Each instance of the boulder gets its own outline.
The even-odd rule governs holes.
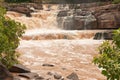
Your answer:
[[[30,79],[34,79],[39,78],[40,79],[39,75],[36,73],[19,73],[18,75],[22,77],[24,77]],[[43,79],[43,77],[40,78]]]
[[[103,34],[101,32],[97,32],[94,37],[93,39],[98,40],[104,39],[102,38],[103,36],[102,37]]]
[[[56,73],[54,75],[55,80],[56,79],[61,79],[62,77],[60,74]]]
[[[12,9],[9,11],[13,11],[21,13],[26,14],[26,16],[30,17],[32,15],[29,13],[33,12],[33,11],[26,7],[16,6],[18,7],[10,8]]]
[[[112,32],[104,32],[103,35],[104,35],[104,39],[107,40],[112,40],[113,34]]]
[[[19,64],[16,64],[12,66],[9,70],[10,72],[21,73],[29,73],[30,71],[30,69],[29,69],[23,65]]]
[[[0,64],[0,80],[13,80],[13,77],[5,66],[1,63]]]
[[[68,10],[62,10],[64,11],[60,11],[57,16],[58,17],[66,17],[68,12]]]
[[[112,40],[113,34],[112,30],[108,31],[102,32],[97,32],[95,35],[93,39],[98,40],[102,40],[100,39],[105,40]]]
[[[79,80],[78,75],[74,72],[67,76],[68,79],[73,80]]]

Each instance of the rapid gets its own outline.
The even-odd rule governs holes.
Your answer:
[[[98,51],[97,49],[99,45],[104,41],[102,40],[94,40],[95,33],[99,32],[99,30],[66,30],[60,27],[58,27],[59,25],[57,21],[57,15],[60,10],[63,9],[67,10],[68,8],[68,6],[65,7],[61,5],[51,5],[45,4],[47,5],[43,5],[43,10],[37,10],[35,11],[37,12],[31,13],[32,17],[27,17],[23,14],[15,12],[9,11],[8,11],[6,15],[7,17],[26,25],[27,27],[27,31],[26,29],[25,33],[22,38],[21,37],[19,48],[18,46],[17,51],[21,54],[19,58],[19,61],[26,66],[31,69],[32,72],[35,72],[43,76],[47,76],[46,74],[49,72],[56,72],[60,74],[64,77],[65,77],[71,73],[74,72],[78,75],[80,80],[103,80],[106,78],[101,74],[100,70],[92,62],[94,56],[98,55]],[[41,66],[44,64],[52,64],[55,66],[53,67]],[[51,79],[49,80],[53,80],[55,79]]]

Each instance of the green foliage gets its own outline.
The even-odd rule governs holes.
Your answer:
[[[120,3],[120,0],[113,0],[113,3],[116,4]]]
[[[13,20],[9,19],[5,19],[4,14],[6,13],[5,9],[4,9],[0,7],[0,12],[1,10],[0,17],[0,61],[9,68],[11,66],[14,64],[18,63],[17,58],[17,56],[16,51],[15,51],[19,44],[19,37],[21,37],[24,32],[25,28],[26,28],[25,25],[19,24],[21,23],[16,22]]]
[[[113,38],[113,41],[112,42],[108,41],[103,42],[103,43],[99,48],[100,55],[94,58],[93,63],[94,61],[94,64],[98,65],[99,68],[102,68],[102,74],[106,76],[107,78],[107,80],[120,80],[120,29],[117,29],[119,30],[116,30],[112,33],[114,34]]]

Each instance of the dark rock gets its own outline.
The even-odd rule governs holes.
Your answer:
[[[40,76],[35,79],[36,80],[44,80],[44,77]]]
[[[31,5],[29,6],[34,8],[36,9],[41,10],[43,9],[43,8],[42,4],[37,4],[33,3],[28,5]]]
[[[5,66],[1,63],[0,64],[0,80],[13,80],[13,77]]]
[[[69,11],[63,10],[65,11],[60,11],[57,16],[58,17],[63,17],[67,16],[68,12]]]
[[[67,70],[67,69],[63,67],[62,70]]]
[[[13,6],[8,6],[7,9],[9,11],[14,11],[20,13],[26,14],[26,16],[31,17],[31,14],[29,13],[33,12],[34,12],[34,11],[24,5],[11,5]]]
[[[66,77],[69,79],[72,80],[79,80],[78,75],[77,74],[73,72],[74,73],[72,73]]]
[[[42,66],[54,67],[54,65],[52,64],[43,64]]]
[[[63,77],[59,74],[55,73],[54,76],[55,79],[61,79]]]
[[[86,16],[90,15],[90,11],[83,11],[85,10],[82,11],[81,9],[77,9],[75,12],[76,15],[79,16]]]
[[[111,31],[109,32],[105,32],[103,33],[105,41],[106,40],[112,40],[113,34],[113,32]]]
[[[46,74],[51,76],[55,74],[54,73],[50,72],[49,72]]]
[[[30,71],[30,69],[29,69],[24,66],[20,64],[17,64],[13,66],[9,69],[10,72],[23,73],[29,73]]]
[[[39,76],[37,73],[21,73],[19,74],[18,75],[18,76],[25,77],[26,78],[31,79],[42,78],[40,77]]]
[[[99,32],[97,33],[96,33],[93,39],[98,40],[102,39],[102,34],[103,33]]]
[[[112,40],[113,34],[112,30],[109,31],[101,32],[96,33],[93,39],[98,40],[102,40],[100,39],[105,40]]]

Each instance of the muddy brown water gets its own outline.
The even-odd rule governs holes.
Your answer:
[[[73,72],[74,72],[78,75],[80,80],[104,80],[106,79],[101,73],[100,69],[92,63],[93,57],[97,55],[98,55],[97,47],[104,41],[102,40],[93,40],[93,38],[96,32],[100,32],[99,31],[93,30],[90,31],[86,30],[78,30],[70,31],[62,30],[57,27],[56,16],[56,15],[58,12],[58,11],[55,5],[52,10],[53,11],[49,11],[43,10],[44,11],[39,11],[36,13],[32,13],[32,17],[26,17],[25,15],[18,13],[9,11],[6,15],[6,18],[10,18],[15,20],[24,24],[26,24],[27,28],[26,32],[25,33],[21,39],[19,47],[18,46],[17,51],[21,54],[19,58],[19,61],[24,65],[31,69],[31,71],[37,73],[42,76],[45,77],[47,77],[47,73],[50,72],[55,72],[61,74],[64,78]],[[54,65],[54,67],[42,66],[44,64],[50,64]],[[22,80],[28,80],[26,79],[22,78]]]
[[[85,40],[43,40],[39,41],[35,40],[25,41],[27,40],[22,40],[20,45],[17,50],[18,51],[22,54],[21,55],[19,59],[22,63],[32,70],[32,72],[35,72],[39,74],[39,75],[46,76],[47,73],[50,72],[56,72],[60,74],[65,77],[69,74],[73,72],[76,72],[81,80],[104,80],[105,78],[100,72],[100,70],[92,63],[93,57],[97,55],[98,54],[97,47],[103,42],[99,40],[100,41],[87,39]],[[49,67],[41,66],[44,64],[52,64],[55,66],[53,67]]]

